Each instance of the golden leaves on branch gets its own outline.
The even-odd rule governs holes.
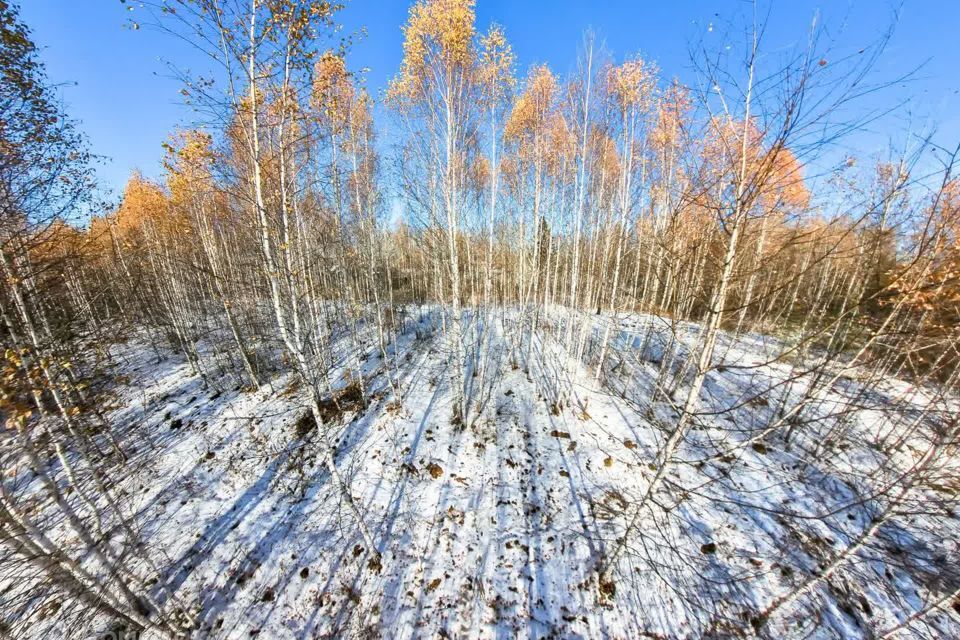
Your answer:
[[[480,53],[478,63],[478,79],[485,101],[489,104],[493,105],[503,98],[515,82],[512,71],[515,60],[515,56],[501,27],[492,24],[488,31],[480,40]]]
[[[164,162],[168,175],[167,183],[171,201],[174,206],[185,206],[198,194],[207,194],[213,191],[212,167],[215,157],[212,147],[212,139],[209,134],[199,130],[177,132],[170,142],[163,145],[167,152],[167,157]]]
[[[345,125],[355,99],[355,92],[343,57],[326,50],[315,63],[313,72],[312,105],[326,125],[334,132],[339,132]]]
[[[139,172],[135,172],[127,182],[121,204],[114,216],[116,226],[122,235],[138,230],[148,223],[152,224],[163,225],[169,209],[169,199],[160,186],[142,176]]]
[[[560,177],[565,167],[572,166],[576,153],[576,135],[561,112],[557,111],[551,114],[548,124],[547,149],[547,164],[548,172],[555,177]]]
[[[591,143],[588,147],[594,156],[591,163],[594,168],[594,172],[601,176],[601,181],[608,190],[612,190],[619,179],[621,170],[621,160],[616,143],[610,135],[603,128],[593,127],[590,132]]]
[[[638,56],[617,66],[613,66],[608,69],[606,76],[606,89],[608,94],[623,112],[636,108],[645,110],[652,105],[655,93],[658,74],[658,68],[653,64],[645,61]]]
[[[707,134],[702,151],[704,177],[707,184],[714,184],[719,191],[726,184],[742,184],[742,192],[749,202],[742,202],[740,206],[749,206],[757,216],[773,212],[784,213],[805,209],[809,206],[810,195],[803,178],[801,164],[791,150],[777,140],[767,141],[768,134],[757,126],[756,119],[746,122],[726,116],[718,116],[710,119]]]
[[[440,78],[450,83],[454,74],[472,71],[476,54],[474,45],[475,25],[474,0],[422,0],[411,7],[407,23],[404,28],[403,58],[399,75],[389,84],[387,99],[397,104],[421,99],[431,83]]]
[[[543,136],[549,115],[554,105],[558,87],[558,81],[550,69],[545,65],[537,65],[530,71],[524,92],[517,98],[509,115],[504,132],[505,139],[520,141],[522,147],[533,143],[538,136]]]
[[[667,88],[657,101],[655,109],[655,124],[650,136],[653,147],[661,152],[677,145],[681,136],[684,124],[689,118],[692,107],[692,101],[688,88],[674,80]]]
[[[480,190],[484,189],[489,185],[492,173],[491,170],[490,162],[486,157],[478,156],[473,158],[469,166],[468,175],[469,181],[476,189]]]
[[[902,283],[894,290],[898,299],[902,299],[908,306],[920,311],[933,312],[926,314],[926,322],[940,327],[953,326],[960,322],[960,179],[952,179],[930,206],[930,222],[925,238],[917,238],[924,248],[923,259],[906,267],[923,275],[918,283],[916,277],[900,278],[894,281]]]
[[[344,6],[340,3],[334,3],[327,0],[268,0],[264,3],[267,13],[264,37],[276,40],[281,32],[292,49],[303,51],[308,43],[318,36],[317,29],[321,26],[332,27],[334,14]]]

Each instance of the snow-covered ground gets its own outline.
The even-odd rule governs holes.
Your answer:
[[[397,348],[399,400],[389,389],[373,339],[364,362],[370,405],[347,404],[329,433],[340,471],[347,477],[383,554],[382,570],[372,571],[357,527],[318,455],[316,432],[297,431],[307,398],[291,376],[275,379],[258,392],[204,386],[175,355],[156,365],[150,350],[134,344],[116,347],[126,364],[110,414],[133,457],[116,486],[163,572],[155,585],[157,598],[173,592],[191,606],[203,638],[423,637],[536,638],[682,638],[751,636],[759,612],[818,571],[862,534],[885,503],[869,494],[910,464],[910,443],[893,465],[878,440],[892,440],[926,402],[924,392],[895,381],[866,391],[849,375],[810,406],[788,448],[782,430],[756,441],[781,399],[802,394],[802,383],[790,382],[791,363],[768,361],[783,345],[758,335],[722,343],[718,349],[725,366],[709,375],[701,398],[706,415],[697,420],[653,501],[626,530],[656,468],[657,454],[677,413],[669,389],[662,391],[667,325],[642,316],[619,319],[602,382],[586,367],[570,364],[550,330],[514,351],[496,322],[488,366],[496,372],[484,411],[466,426],[453,424],[449,373],[440,332],[428,315],[413,319]],[[762,631],[773,637],[870,637],[960,586],[960,527],[955,513],[930,509],[893,516],[860,551]],[[598,562],[626,535],[611,591],[601,595],[597,582]],[[960,637],[960,615],[948,607],[925,620],[943,637]],[[917,487],[904,510],[926,496],[955,498],[960,486],[955,475],[936,486]],[[603,334],[599,327],[589,335],[588,351]],[[331,375],[343,386],[346,364]],[[474,381],[472,395],[479,402],[485,394]],[[836,410],[853,397],[855,411]]]

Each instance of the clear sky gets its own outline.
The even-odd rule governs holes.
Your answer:
[[[20,0],[22,18],[30,25],[52,81],[62,84],[63,100],[88,136],[94,152],[108,157],[99,172],[103,185],[118,195],[131,171],[139,169],[149,176],[159,176],[162,142],[177,125],[190,125],[192,114],[180,101],[178,81],[172,78],[164,59],[184,69],[201,64],[194,52],[163,33],[125,28],[134,0]],[[894,78],[915,67],[921,67],[913,81],[892,87],[884,94],[870,97],[877,108],[907,100],[909,105],[896,123],[918,130],[937,122],[937,141],[948,147],[960,142],[960,0],[778,0],[773,6],[765,50],[774,51],[803,44],[812,19],[818,12],[829,33],[844,49],[855,49],[871,43],[888,27],[898,6],[900,17],[894,36],[877,72],[881,77]],[[477,0],[478,27],[482,30],[491,22],[501,23],[516,52],[521,76],[531,64],[545,62],[561,75],[572,70],[584,31],[591,28],[617,59],[636,52],[656,61],[666,76],[690,81],[689,43],[703,38],[708,47],[723,48],[727,24],[750,8],[741,0]],[[355,45],[348,60],[352,69],[369,68],[367,82],[375,95],[400,66],[402,29],[410,2],[403,0],[352,0],[340,16],[347,32],[365,27],[367,35]],[[858,145],[864,153],[879,153],[895,130],[903,128],[886,121],[858,137]]]

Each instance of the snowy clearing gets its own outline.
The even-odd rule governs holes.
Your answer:
[[[637,393],[651,394],[663,356],[652,317],[622,319],[613,382],[599,386],[591,373],[565,363],[546,331],[533,343],[530,358],[511,359],[510,346],[495,327],[490,353],[499,371],[482,414],[465,427],[453,424],[444,342],[430,314],[420,311],[398,340],[397,400],[389,389],[375,348],[362,357],[369,406],[343,392],[348,367],[335,371],[341,402],[324,431],[382,552],[382,570],[370,569],[370,556],[317,455],[317,433],[295,377],[280,377],[258,392],[207,386],[175,355],[158,364],[150,352],[133,344],[115,349],[125,368],[110,417],[120,428],[134,474],[109,479],[162,571],[153,585],[155,599],[176,592],[194,614],[199,638],[423,637],[540,638],[729,637],[759,630],[758,612],[818,572],[871,525],[878,507],[869,495],[912,464],[909,441],[895,466],[888,466],[878,441],[895,439],[906,423],[891,401],[874,390],[852,406],[845,401],[859,389],[849,376],[815,406],[825,415],[840,401],[856,408],[820,421],[811,412],[789,449],[779,436],[751,442],[782,393],[790,367],[766,361],[779,343],[755,337],[724,345],[725,359],[704,388],[705,413],[683,447],[652,504],[625,530],[650,481],[672,412],[669,400],[643,403]],[[909,513],[909,501],[927,492],[957,493],[960,486],[921,486],[902,501],[906,515],[888,519],[854,557],[769,625],[794,638],[806,627],[817,637],[868,637],[959,585],[956,513]],[[598,590],[598,563],[621,536],[627,536],[611,585]],[[935,615],[943,637],[960,635],[960,617],[948,609]],[[894,380],[883,393],[911,393]],[[921,407],[925,396],[917,391],[912,406]]]

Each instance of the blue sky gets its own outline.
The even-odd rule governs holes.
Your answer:
[[[117,194],[134,168],[154,177],[160,174],[161,144],[177,125],[189,125],[194,116],[179,100],[180,83],[172,77],[163,59],[185,68],[202,64],[192,49],[166,35],[146,29],[134,31],[124,26],[133,13],[119,0],[20,0],[22,18],[30,25],[52,81],[62,84],[61,93],[71,114],[79,120],[95,152],[107,157],[98,173],[105,187]],[[896,132],[907,126],[918,131],[937,123],[937,140],[947,147],[960,143],[960,33],[960,0],[904,0],[903,4],[882,0],[785,0],[774,3],[765,48],[771,53],[803,45],[811,20],[817,13],[840,48],[851,51],[875,41],[890,23],[895,8],[900,7],[900,18],[893,39],[877,70],[878,76],[892,79],[923,64],[913,81],[868,98],[870,109],[907,100],[909,106],[892,121],[888,119],[856,137],[855,143],[862,153],[880,153]],[[582,35],[589,27],[617,59],[638,52],[657,62],[666,78],[692,79],[688,52],[692,41],[702,39],[709,48],[723,49],[728,32],[724,26],[750,10],[744,1],[666,0],[477,0],[478,25],[482,30],[493,21],[503,26],[517,54],[521,75],[531,64],[546,62],[561,75],[573,69]],[[375,94],[400,66],[402,30],[410,3],[405,0],[353,0],[340,16],[347,32],[366,27],[366,36],[355,45],[348,60],[352,69],[368,68],[367,82]]]

